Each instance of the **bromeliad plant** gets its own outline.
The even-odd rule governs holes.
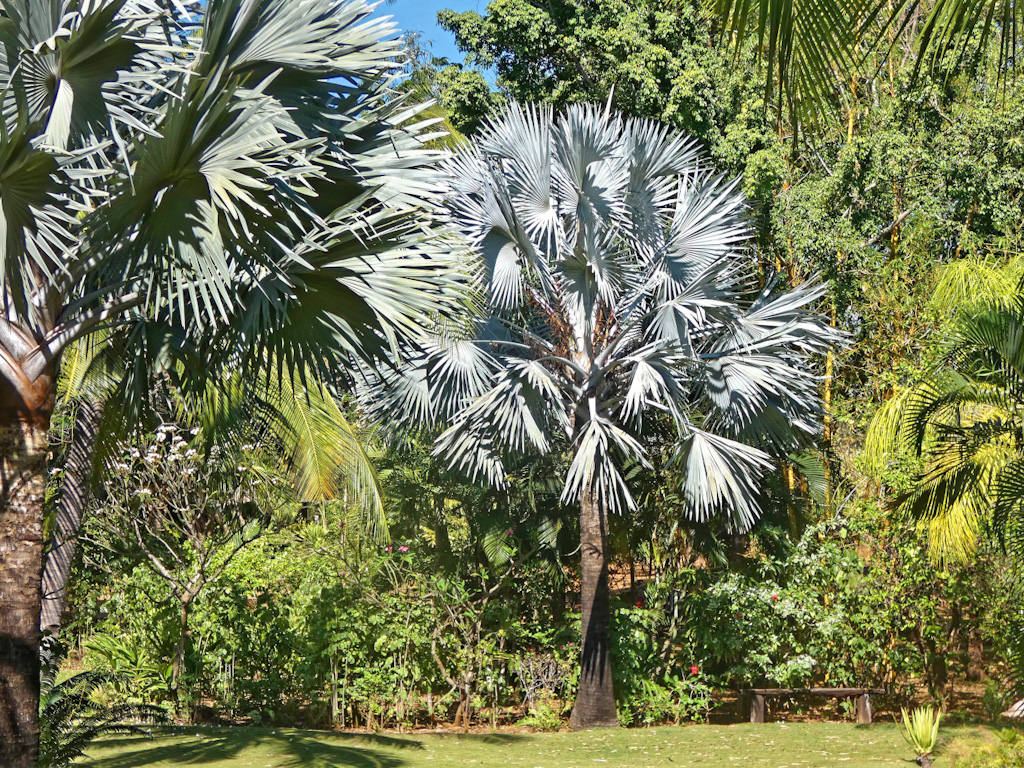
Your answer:
[[[636,508],[627,480],[629,471],[649,464],[644,430],[652,418],[669,420],[678,439],[673,466],[685,476],[689,512],[697,521],[725,513],[734,529],[745,530],[757,519],[760,481],[773,462],[814,438],[819,404],[810,358],[840,340],[840,334],[807,308],[823,291],[816,283],[781,292],[772,281],[760,286],[752,263],[742,249],[750,234],[738,180],[726,181],[706,168],[694,141],[652,121],[625,119],[609,109],[576,105],[557,118],[546,108],[512,105],[450,163],[454,184],[448,203],[452,221],[478,253],[477,286],[485,312],[467,327],[446,327],[408,370],[382,387],[379,400],[401,426],[450,423],[435,447],[454,467],[500,488],[508,484],[505,458],[516,452],[537,456],[566,451],[571,459],[561,499],[580,506],[582,566],[582,675],[571,724],[577,728],[617,724],[609,646],[608,515]]]
[[[903,727],[901,733],[905,739],[915,751],[919,764],[925,768],[931,768],[931,756],[937,745],[938,737],[938,731],[941,719],[941,712],[930,706],[916,707],[911,713],[905,708],[901,709]]]

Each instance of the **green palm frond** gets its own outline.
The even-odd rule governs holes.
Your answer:
[[[279,419],[278,435],[286,451],[285,460],[300,498],[316,501],[343,499],[353,508],[360,511],[364,528],[377,540],[386,542],[388,534],[379,481],[373,461],[367,451],[365,441],[341,411],[334,398],[324,385],[309,376],[304,383],[294,375],[270,385],[261,395],[267,409],[272,409]]]
[[[706,0],[706,8],[721,21],[723,36],[738,55],[747,40],[755,39],[755,52],[764,67],[766,100],[774,102],[780,111],[788,106],[793,127],[798,128],[800,122],[822,123],[841,96],[840,82],[855,70],[859,55],[857,49],[860,31],[871,5],[863,0]]]
[[[944,312],[960,311],[968,305],[1010,301],[1024,273],[1024,259],[1017,258],[1006,264],[995,264],[983,258],[958,259],[938,267],[936,282],[929,299],[930,306]]]
[[[1024,306],[1018,296],[1013,295],[966,308],[958,318],[942,361],[921,382],[903,391],[878,411],[869,429],[865,449],[869,471],[879,472],[884,461],[902,452],[923,459],[925,465],[915,487],[897,500],[927,528],[937,557],[961,560],[973,552],[980,533],[989,522],[1001,538],[1016,526],[1023,508],[1024,484],[1020,480],[1024,442],[1024,334],[1021,330]]]
[[[946,55],[955,55],[954,68],[958,69],[970,59],[982,59],[989,53],[992,42],[997,39],[999,45],[993,57],[1000,76],[1006,76],[1015,66],[1024,28],[1024,11],[1019,4],[1002,0],[935,0],[920,31],[918,70],[927,67],[935,70]]]

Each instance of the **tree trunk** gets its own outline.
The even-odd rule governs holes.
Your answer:
[[[588,487],[581,504],[581,561],[582,566],[581,603],[582,651],[580,684],[570,720],[571,727],[575,730],[599,727],[617,727],[618,723],[613,684],[610,648],[610,592],[607,556],[608,523],[606,510]]]
[[[0,501],[0,764],[6,768],[35,768],[39,760],[39,663],[41,583],[43,555],[43,512],[46,478],[45,472],[49,421],[52,410],[52,379],[46,374],[34,383],[25,382],[25,392],[17,391],[5,380],[0,386],[0,471],[2,482]]]
[[[40,622],[40,631],[57,635],[60,627],[69,575],[74,557],[78,535],[89,491],[89,484],[102,411],[102,406],[87,400],[79,404],[74,424],[70,450],[66,461],[60,496],[57,506],[54,533],[47,552],[42,579],[42,608]]]
[[[172,677],[171,686],[176,708],[180,714],[181,708],[180,679],[185,670],[187,633],[188,633],[188,622],[191,598],[181,601],[179,619],[179,637],[175,647],[174,658],[172,664]]]

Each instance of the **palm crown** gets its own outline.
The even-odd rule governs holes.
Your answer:
[[[388,405],[408,422],[453,421],[436,446],[456,466],[501,487],[506,481],[502,457],[508,450],[542,454],[569,446],[572,457],[563,499],[578,502],[590,487],[613,510],[635,506],[623,475],[626,466],[647,461],[641,439],[644,418],[670,417],[680,438],[677,459],[686,474],[695,517],[702,519],[719,510],[729,512],[736,527],[747,528],[757,516],[758,480],[772,457],[788,454],[815,433],[816,383],[808,358],[839,340],[840,334],[805,308],[822,293],[816,284],[777,294],[771,284],[759,289],[743,245],[748,236],[744,201],[735,181],[727,182],[705,168],[695,142],[649,120],[627,120],[595,106],[574,106],[556,120],[546,108],[512,106],[449,164],[456,184],[449,199],[453,220],[480,256],[476,285],[491,314],[475,322],[469,333],[438,338],[419,358],[415,369],[388,389]]]
[[[876,469],[900,448],[923,461],[923,468],[912,489],[900,498],[899,504],[928,526],[934,553],[944,559],[966,559],[975,550],[982,528],[987,525],[1019,555],[1024,553],[1024,426],[1020,417],[1024,395],[1024,341],[1020,332],[1024,319],[1024,296],[1017,292],[1005,300],[989,300],[959,315],[939,363],[919,382],[889,400],[875,416],[868,431],[865,453]]]
[[[0,64],[4,118],[0,147],[4,237],[0,249],[8,305],[16,312],[4,341],[30,381],[71,341],[101,324],[133,315],[168,320],[191,332],[214,332],[229,344],[259,344],[293,364],[299,356],[316,362],[326,348],[360,354],[382,349],[391,334],[412,329],[414,316],[437,308],[437,261],[427,258],[422,219],[410,213],[431,203],[438,186],[434,152],[422,148],[430,128],[388,95],[399,49],[386,22],[369,19],[365,3],[324,0],[236,0],[186,4],[156,0],[32,0],[26,3],[5,2],[2,28],[6,54]]]

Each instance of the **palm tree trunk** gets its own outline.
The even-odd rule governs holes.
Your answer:
[[[42,605],[40,629],[55,636],[59,633],[67,586],[85,506],[88,498],[89,483],[102,411],[100,404],[85,400],[79,404],[74,424],[70,450],[66,461],[60,496],[57,506],[54,535],[47,551],[42,580]]]
[[[610,648],[610,593],[607,554],[608,525],[607,511],[589,487],[581,503],[581,558],[582,564],[581,605],[582,649],[580,682],[576,700],[570,719],[570,726],[575,730],[599,727],[617,727],[618,723],[613,684]]]
[[[0,479],[3,483],[0,498],[0,764],[7,768],[36,768],[39,758],[39,663],[41,583],[43,555],[43,514],[47,442],[52,403],[52,379],[46,374],[35,382],[25,382],[24,392],[3,381],[0,385]]]

